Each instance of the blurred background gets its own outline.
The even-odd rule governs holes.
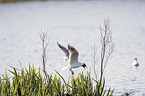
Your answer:
[[[111,85],[111,88],[115,88],[115,92],[114,95],[119,95],[125,92],[134,92],[134,96],[145,96],[145,58],[145,21],[145,0],[126,0],[128,1],[120,0],[113,0],[85,1],[63,1],[39,1],[15,2],[1,1],[0,6],[0,70],[0,74],[3,74],[11,65],[21,70],[21,65],[27,68],[29,64],[34,64],[35,68],[42,67],[42,43],[40,37],[41,32],[47,32],[50,38],[47,53],[48,58],[47,62],[46,69],[49,74],[55,74],[54,69],[61,73],[60,74],[66,78],[71,74],[68,70],[62,70],[60,69],[68,64],[62,60],[64,55],[57,45],[57,41],[63,45],[67,47],[68,42],[75,47],[79,52],[79,60],[86,63],[88,67],[88,69],[92,69],[92,49],[95,43],[97,51],[97,64],[96,66],[97,74],[99,74],[100,56],[100,51],[101,47],[100,40],[100,32],[99,28],[106,18],[110,18],[110,27],[112,32],[113,40],[115,43],[115,50],[110,58],[105,71],[106,86],[108,89]],[[136,68],[132,67],[132,63],[135,57],[137,58],[140,65]],[[73,69],[76,74],[82,71],[87,72],[83,68]],[[94,76],[93,69],[92,74],[93,78]]]

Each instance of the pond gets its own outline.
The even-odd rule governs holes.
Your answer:
[[[9,66],[13,66],[21,69],[21,66],[28,67],[29,64],[34,64],[35,68],[42,67],[42,46],[40,38],[40,32],[48,32],[48,37],[50,37],[48,49],[47,54],[48,58],[46,68],[49,73],[55,74],[54,70],[56,70],[66,78],[71,74],[68,70],[62,70],[60,69],[68,64],[63,61],[64,55],[57,45],[57,41],[65,46],[70,43],[72,45],[79,51],[79,60],[85,62],[89,68],[93,69],[92,66],[92,49],[95,43],[97,50],[97,64],[96,66],[97,74],[99,74],[99,68],[100,60],[99,62],[101,45],[100,42],[100,34],[99,27],[103,23],[105,18],[110,18],[110,26],[115,44],[115,49],[107,64],[106,71],[105,69],[106,88],[115,88],[115,92],[114,95],[119,95],[125,92],[133,92],[135,96],[145,96],[145,36],[145,5],[145,1],[140,0],[136,1],[122,1],[118,0],[114,1],[109,1],[48,1],[26,2],[10,3],[6,3],[0,4],[0,55],[0,73],[3,74]],[[132,62],[136,56],[140,65],[139,67],[135,68],[132,67]],[[87,72],[83,68],[74,69],[75,74],[76,74],[82,71]],[[93,70],[92,75],[94,76]]]

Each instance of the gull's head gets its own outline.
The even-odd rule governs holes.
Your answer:
[[[85,69],[87,69],[87,67],[85,63],[83,63],[82,67]]]
[[[133,59],[137,61],[137,58],[135,58]]]

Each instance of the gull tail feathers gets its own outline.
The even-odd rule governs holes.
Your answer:
[[[69,68],[69,66],[68,66],[61,68],[61,70],[64,70]]]

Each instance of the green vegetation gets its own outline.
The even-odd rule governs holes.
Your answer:
[[[73,96],[98,96],[97,94],[98,84],[97,86],[98,82],[90,77],[90,72],[86,75],[83,74],[83,72],[81,73],[75,78],[72,76],[71,75],[71,79],[66,82],[62,76],[56,71],[57,74],[53,77],[52,76],[47,74],[46,77],[44,77],[42,76],[40,68],[39,69],[35,69],[33,65],[33,67],[29,66],[29,69],[23,68],[19,71],[19,70],[13,67],[10,67],[14,69],[12,70],[7,70],[13,74],[13,77],[11,78],[6,75],[8,74],[4,74],[2,78],[1,80],[0,78],[0,95],[3,96],[42,96],[63,96],[67,94],[71,94]],[[113,89],[111,92],[111,87],[108,91],[104,88],[105,82],[105,81],[101,83],[101,87],[99,89],[100,96],[112,96],[113,92]]]
[[[0,96],[69,96],[67,95],[74,96],[112,96],[115,89],[111,90],[111,86],[107,91],[105,88],[105,80],[104,76],[103,76],[106,65],[114,49],[114,45],[112,39],[112,33],[110,30],[110,26],[109,21],[107,18],[105,21],[104,19],[103,27],[100,27],[101,39],[101,46],[102,44],[101,51],[100,76],[97,75],[95,67],[96,63],[96,52],[94,48],[93,52],[93,56],[92,54],[93,62],[94,73],[96,77],[96,79],[92,78],[90,72],[87,72],[87,74],[82,73],[84,72],[78,74],[76,78],[72,75],[71,74],[70,78],[66,81],[61,74],[56,71],[54,72],[56,72],[55,76],[53,76],[47,73],[45,69],[46,61],[47,61],[46,51],[48,44],[49,38],[47,41],[47,33],[46,35],[43,31],[42,34],[43,35],[40,35],[42,43],[42,48],[43,52],[42,56],[43,70],[41,71],[39,66],[39,69],[35,69],[33,64],[32,68],[29,64],[29,69],[25,68],[23,68],[20,70],[17,69],[17,68],[10,66],[13,70],[8,69],[9,72],[13,74],[13,77],[8,77],[8,75],[4,73],[0,79]],[[44,73],[44,76],[41,74]]]

